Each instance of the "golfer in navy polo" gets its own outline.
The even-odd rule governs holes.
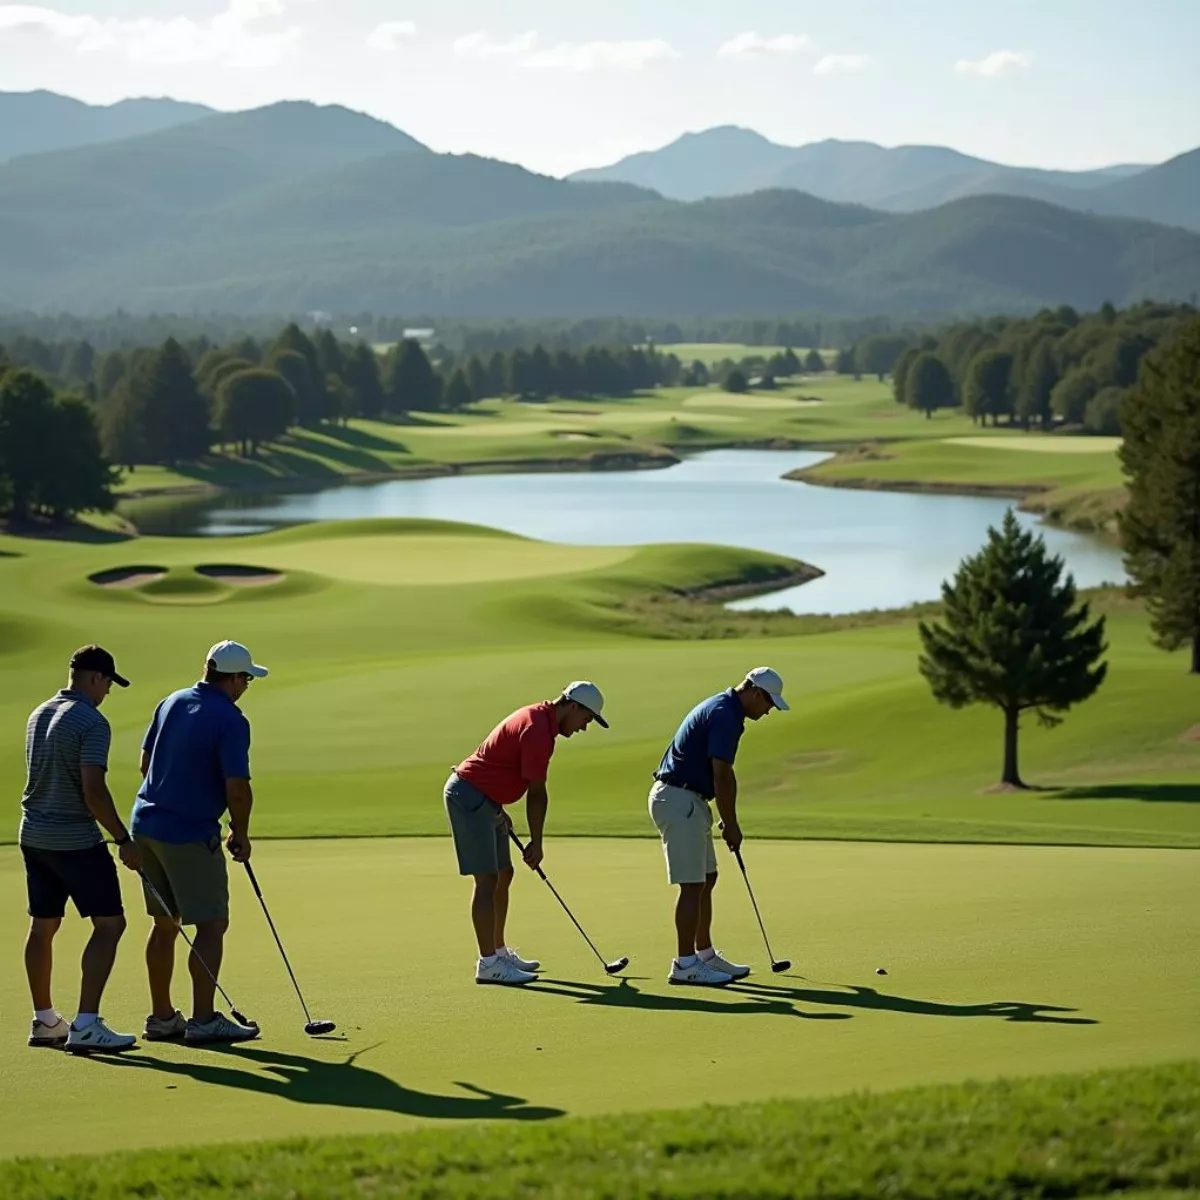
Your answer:
[[[268,675],[242,644],[225,640],[209,649],[202,681],[170,695],[158,705],[144,739],[141,760],[143,781],[132,813],[131,829],[142,856],[143,887],[148,913],[154,920],[146,952],[152,1007],[143,1035],[146,1040],[184,1039],[187,1043],[232,1042],[256,1038],[259,1029],[240,1023],[214,1009],[215,978],[219,973],[228,921],[228,872],[221,844],[221,817],[229,811],[229,832],[224,845],[237,863],[250,859],[249,827],[252,802],[249,761],[250,725],[237,704],[253,680]],[[193,997],[193,1014],[187,1021],[173,1005],[170,992],[179,924],[195,925],[195,952],[189,958]]]
[[[713,836],[711,802],[715,799],[721,819],[721,835],[731,851],[739,850],[743,838],[737,816],[737,786],[734,763],[746,720],[757,721],[775,709],[787,711],[781,676],[769,667],[751,669],[743,682],[700,703],[685,718],[661,759],[649,797],[649,812],[661,836],[670,883],[679,887],[675,918],[678,948],[667,979],[672,985],[721,986],[748,975],[751,968],[727,961],[714,947],[711,934],[712,894],[718,875]]]

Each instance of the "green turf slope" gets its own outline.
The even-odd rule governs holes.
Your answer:
[[[141,735],[159,697],[196,679],[207,646],[226,636],[245,641],[273,670],[243,701],[253,725],[258,834],[271,836],[441,834],[440,789],[449,765],[469,753],[499,718],[520,705],[552,696],[570,679],[594,678],[607,693],[612,730],[594,730],[558,748],[551,777],[552,833],[647,835],[644,793],[664,746],[687,709],[764,661],[783,671],[794,708],[748,729],[739,760],[746,829],[752,835],[1200,846],[1200,740],[1195,739],[1196,687],[1181,658],[1152,648],[1144,614],[1117,604],[1110,621],[1110,675],[1099,694],[1050,732],[1031,723],[1022,736],[1025,777],[1054,790],[1005,797],[986,793],[999,771],[1001,728],[997,714],[980,709],[957,713],[935,705],[917,671],[918,639],[913,621],[803,636],[688,641],[651,638],[627,602],[665,588],[686,589],[767,576],[790,566],[775,556],[710,547],[559,548],[474,527],[407,521],[310,525],[270,535],[225,539],[153,539],[97,544],[0,538],[0,726],[12,732],[0,745],[0,778],[15,797],[23,783],[22,727],[29,711],[62,683],[69,650],[93,639],[109,645],[136,686],[113,694],[104,710],[115,728],[111,781],[120,806],[132,804]],[[250,589],[195,573],[211,563],[261,567],[283,573],[281,581]],[[132,566],[162,568],[164,577],[129,590],[105,589],[89,581],[98,572]]]

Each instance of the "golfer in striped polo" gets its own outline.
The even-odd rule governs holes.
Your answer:
[[[713,890],[719,877],[712,830],[711,802],[715,800],[721,819],[721,835],[731,852],[739,850],[743,838],[737,816],[737,786],[734,763],[746,720],[757,721],[775,709],[787,711],[781,676],[769,667],[753,668],[741,683],[698,704],[685,718],[662,757],[649,796],[649,813],[661,836],[670,883],[680,888],[675,909],[677,952],[667,979],[672,985],[721,986],[748,975],[751,968],[727,961],[714,947],[711,931]]]
[[[509,890],[514,875],[509,848],[512,823],[505,809],[526,795],[530,835],[523,858],[532,870],[543,862],[542,836],[548,807],[546,779],[556,737],[568,738],[584,730],[594,721],[605,729],[609,726],[601,714],[605,699],[594,683],[580,681],[569,684],[557,699],[522,708],[503,720],[473,754],[453,769],[444,789],[444,801],[451,828],[460,874],[475,878],[470,912],[479,950],[475,979],[478,984],[522,985],[534,981],[540,962],[524,959],[505,943]]]
[[[136,1037],[111,1031],[100,1015],[100,1003],[126,924],[116,869],[100,828],[111,835],[123,865],[134,871],[140,867],[140,854],[116,811],[106,780],[111,729],[100,709],[114,683],[123,688],[130,685],[118,672],[112,654],[97,645],[87,645],[71,655],[67,687],[33,710],[26,728],[27,779],[23,795],[19,842],[25,867],[30,923],[24,958],[34,1011],[29,1046],[64,1047],[79,1053],[121,1051],[135,1046]],[[54,1008],[51,996],[53,940],[61,925],[69,898],[81,917],[92,921],[93,931],[83,955],[79,1011],[69,1025]]]

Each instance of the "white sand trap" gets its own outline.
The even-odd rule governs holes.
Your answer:
[[[242,587],[254,587],[270,585],[282,581],[284,577],[283,573],[271,569],[231,564],[218,564],[216,565],[202,565],[195,568],[196,573],[231,586]]]
[[[947,443],[989,449],[1062,454],[1114,454],[1123,440],[1118,437],[1099,437],[1077,436],[1048,437],[1031,434],[1027,435],[989,437],[958,437],[946,439]]]
[[[89,578],[91,582],[103,587],[115,589],[131,589],[164,578],[167,573],[166,568],[151,566],[132,566],[93,573]]]

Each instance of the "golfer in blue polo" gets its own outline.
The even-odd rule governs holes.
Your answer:
[[[250,859],[249,829],[252,801],[249,760],[250,724],[238,705],[253,680],[269,674],[240,642],[221,641],[208,650],[202,680],[165,698],[157,707],[146,734],[141,755],[142,784],[132,813],[131,830],[142,857],[143,890],[148,914],[154,919],[146,951],[152,1007],[142,1036],[148,1041],[180,1038],[189,1043],[234,1042],[256,1038],[258,1027],[243,1025],[215,1009],[215,978],[219,974],[229,913],[227,866],[221,842],[221,819],[228,810],[230,829],[224,845],[236,863]],[[195,925],[195,952],[189,958],[193,998],[192,1016],[187,1021],[172,1003],[171,984],[179,925]]]

